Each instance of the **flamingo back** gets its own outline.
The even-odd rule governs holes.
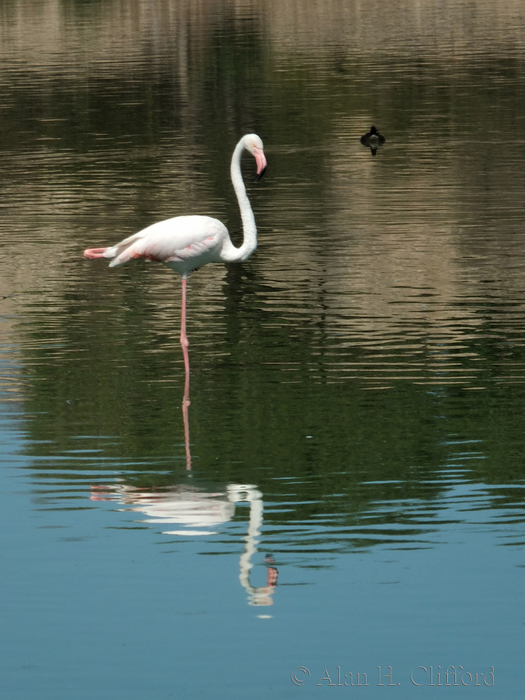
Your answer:
[[[219,220],[206,216],[181,216],[156,223],[129,237],[105,251],[104,257],[112,259],[109,267],[119,267],[134,259],[162,262],[182,274],[186,273],[209,262],[220,262],[223,244],[230,239],[226,228]]]

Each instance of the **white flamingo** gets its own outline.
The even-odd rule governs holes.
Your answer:
[[[256,162],[257,180],[263,175],[267,164],[261,139],[255,134],[249,134],[242,137],[234,150],[231,163],[231,179],[238,201],[242,220],[244,237],[242,245],[238,248],[233,245],[227,229],[222,222],[212,217],[196,215],[174,217],[154,224],[112,246],[101,248],[89,248],[84,251],[84,256],[89,259],[107,258],[111,260],[109,267],[119,267],[132,260],[141,258],[150,261],[160,261],[180,274],[182,279],[181,327],[180,340],[184,355],[185,372],[189,373],[188,339],[186,333],[186,282],[190,272],[210,262],[242,262],[248,259],[257,247],[257,234],[254,216],[246,191],[241,172],[240,164],[242,153],[246,150],[255,157]]]

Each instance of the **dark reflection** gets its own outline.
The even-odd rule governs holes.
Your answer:
[[[235,362],[207,368],[199,366],[198,379],[193,374],[190,406],[190,377],[186,374],[180,406],[172,400],[180,387],[152,381],[161,374],[163,353],[153,355],[153,366],[143,348],[139,348],[141,364],[150,363],[150,375],[136,383],[129,397],[122,390],[130,369],[118,369],[106,394],[104,382],[92,387],[98,411],[84,401],[90,400],[87,384],[81,401],[65,399],[61,412],[54,381],[47,384],[52,391],[45,402],[26,404],[25,409],[33,415],[27,426],[32,439],[25,450],[34,457],[35,482],[48,483],[49,503],[53,503],[53,471],[61,481],[90,480],[90,473],[97,469],[102,486],[93,489],[93,497],[108,496],[146,506],[148,517],[172,517],[171,521],[194,531],[197,519],[208,532],[233,518],[233,503],[247,499],[251,508],[249,532],[259,531],[263,493],[272,493],[272,507],[265,521],[274,534],[263,546],[281,555],[302,549],[306,541],[322,542],[332,552],[342,552],[379,545],[416,548],[433,546],[433,535],[446,519],[464,520],[460,510],[480,509],[479,521],[490,522],[490,509],[509,508],[513,516],[525,497],[521,490],[491,490],[488,485],[514,484],[523,472],[520,450],[522,431],[518,413],[515,421],[509,420],[508,399],[502,391],[479,393],[439,388],[432,390],[403,385],[386,392],[362,392],[356,383],[335,384],[311,381],[308,369],[291,375],[302,379],[299,386],[282,381],[281,373],[261,372]],[[115,487],[103,476],[104,470],[123,474]],[[319,552],[311,554],[317,566],[325,565]],[[241,498],[243,483],[256,484]],[[515,400],[523,400],[523,388],[516,388]],[[184,510],[189,501],[196,504],[193,512]],[[475,483],[487,484],[483,491],[476,490]],[[61,373],[71,377],[67,362]],[[221,485],[209,490],[202,482]],[[247,552],[252,550],[253,540],[247,540]],[[178,353],[175,341],[171,353]]]

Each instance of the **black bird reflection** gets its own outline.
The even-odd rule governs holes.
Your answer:
[[[372,125],[369,132],[363,135],[360,140],[363,145],[370,147],[372,155],[376,155],[377,148],[381,145],[385,143],[386,139],[382,134],[380,134],[374,125]]]

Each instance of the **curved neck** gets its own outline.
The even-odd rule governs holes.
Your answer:
[[[253,212],[246,191],[240,167],[241,157],[244,150],[244,142],[242,139],[237,145],[233,153],[230,170],[232,183],[237,197],[242,221],[244,238],[242,245],[238,248],[232,245],[231,249],[227,250],[223,250],[222,258],[228,261],[237,261],[241,262],[247,260],[255,250],[257,246],[257,231]]]

